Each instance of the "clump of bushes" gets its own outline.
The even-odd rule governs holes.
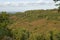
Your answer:
[[[19,28],[14,30],[13,28],[12,32],[13,36],[13,40],[28,40],[28,39],[30,35],[29,31],[28,31],[23,28]]]
[[[7,37],[10,37],[11,39],[12,33],[11,35],[11,31],[12,30],[8,29],[7,25],[9,24],[9,15],[5,12],[1,12],[0,15],[0,40],[4,39],[5,35]],[[8,38],[6,38],[6,39],[7,39]]]

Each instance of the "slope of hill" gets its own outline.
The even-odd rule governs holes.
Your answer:
[[[17,12],[17,13],[10,16],[11,19],[13,23],[9,25],[8,24],[8,28],[12,30],[13,34],[14,33],[18,32],[17,33],[15,36],[18,38],[16,40],[20,37],[17,36],[20,35],[20,31],[21,33],[20,29],[22,29],[26,30],[30,32],[30,35],[29,40],[33,40],[33,39],[32,35],[36,37],[37,35],[38,37],[38,33],[40,35],[41,34],[46,36],[46,40],[51,40],[49,39],[50,31],[52,32],[53,30],[54,34],[59,33],[60,29],[60,13],[57,13],[57,11],[53,11],[49,10],[45,11],[47,10],[29,10],[31,11],[21,12]],[[34,40],[36,40],[35,38]],[[32,37],[32,38],[31,39],[31,37]],[[42,36],[42,38],[43,38],[43,37]],[[19,40],[20,40],[20,39],[19,38]],[[55,39],[54,38],[54,40],[55,40]]]

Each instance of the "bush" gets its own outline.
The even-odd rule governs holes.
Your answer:
[[[0,15],[0,40],[2,40],[5,36],[9,36],[10,37],[11,36],[11,32],[10,29],[7,28],[7,26],[9,23],[9,16],[6,12],[2,12]]]
[[[16,40],[28,40],[30,34],[28,33],[30,32],[22,28],[18,28],[18,29],[13,30],[15,29],[12,30],[13,35],[13,39]]]

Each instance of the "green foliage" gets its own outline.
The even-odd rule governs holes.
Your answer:
[[[15,29],[12,30],[13,35],[13,39],[16,40],[28,40],[30,34],[29,31],[24,30],[26,29],[19,28],[17,29],[13,30]]]
[[[59,33],[55,35],[57,40],[60,40],[60,33]]]
[[[60,3],[55,5],[58,6],[58,12],[60,12]],[[53,0],[55,3],[59,1],[60,1],[60,0]]]
[[[4,38],[4,36],[11,36],[11,32],[7,27],[7,26],[9,22],[9,18],[8,14],[5,13],[7,12],[2,12],[0,15],[0,40]]]
[[[54,32],[50,31],[50,40],[53,40],[53,33]]]
[[[9,24],[9,19],[8,14],[5,13],[7,12],[2,12],[0,15],[0,27],[2,27],[3,25],[3,27],[7,26],[8,22]]]

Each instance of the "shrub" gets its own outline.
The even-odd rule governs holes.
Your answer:
[[[30,32],[22,28],[18,28],[14,30],[12,30],[13,35],[13,39],[16,40],[28,40],[30,34],[28,33]]]

